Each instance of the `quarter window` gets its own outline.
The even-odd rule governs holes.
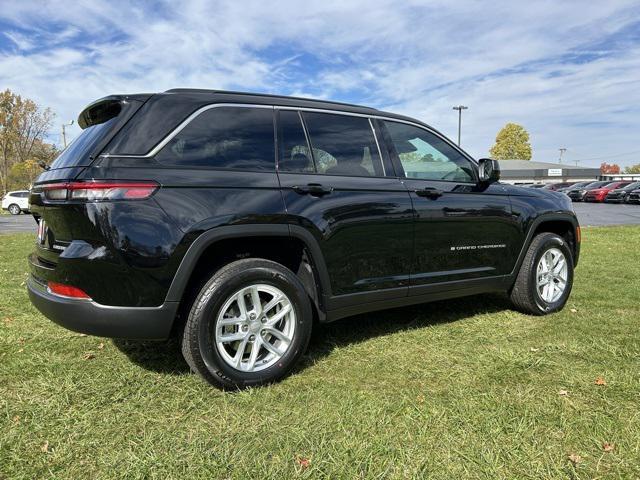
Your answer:
[[[299,113],[296,111],[288,111],[284,110],[279,112],[280,144],[280,148],[278,170],[286,172],[304,172],[311,173],[315,172],[313,158],[309,150],[304,130]]]
[[[165,165],[248,170],[274,170],[275,156],[273,117],[273,110],[265,108],[225,107],[211,108],[199,115],[175,136],[155,157],[158,162]]]
[[[471,163],[460,153],[441,138],[421,128],[398,122],[384,121],[407,178],[464,182],[473,182],[475,177]]]
[[[303,116],[307,127],[317,173],[332,175],[378,176],[384,175],[371,125],[368,118],[345,115],[308,112],[304,112]]]

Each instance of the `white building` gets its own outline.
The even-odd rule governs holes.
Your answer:
[[[556,163],[552,163],[524,160],[499,160],[501,172],[501,181],[505,183],[516,184],[549,183],[572,182],[595,180],[600,179],[600,169],[596,167],[587,167]]]

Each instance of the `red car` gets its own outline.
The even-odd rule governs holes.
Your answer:
[[[624,187],[633,182],[630,181],[616,181],[594,189],[588,190],[584,198],[584,201],[589,202],[604,202],[606,197],[609,192],[615,189]]]

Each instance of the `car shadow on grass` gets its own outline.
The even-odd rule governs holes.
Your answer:
[[[365,341],[372,338],[393,334],[398,332],[458,321],[483,313],[493,313],[511,309],[512,305],[504,294],[484,294],[450,300],[439,301],[364,314],[346,318],[327,324],[319,324],[314,330],[308,350],[300,365],[300,369],[306,368],[325,356],[329,355],[334,349]]]
[[[147,370],[163,374],[182,375],[190,373],[190,369],[182,356],[180,342],[175,338],[164,341],[144,341],[117,339],[112,340],[116,348],[126,355],[131,362]]]
[[[487,295],[485,294],[451,300],[428,303],[359,315],[347,318],[328,324],[318,324],[314,330],[308,349],[295,370],[294,374],[307,368],[331,353],[334,349],[365,341],[371,338],[388,335],[402,331],[457,321],[482,313],[494,313],[512,308],[506,296],[498,294]],[[114,345],[134,363],[147,370],[164,374],[181,375],[189,373],[190,369],[182,357],[179,340],[175,339],[162,342],[113,339]]]

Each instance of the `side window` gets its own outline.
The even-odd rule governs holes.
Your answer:
[[[384,174],[370,122],[367,118],[346,115],[308,112],[304,112],[303,116],[307,127],[318,173],[332,175],[380,176]]]
[[[474,182],[475,177],[471,163],[461,154],[446,142],[437,136],[423,129],[407,124],[390,121],[384,121],[407,178],[467,182]]]
[[[194,119],[172,139],[155,157],[158,162],[164,165],[254,170],[275,170],[275,154],[273,116],[273,110],[268,108],[219,107],[207,110]]]
[[[291,111],[283,110],[279,112],[279,124],[280,134],[278,170],[285,172],[307,172],[311,173],[315,172],[313,157],[310,153],[300,115],[297,111]]]

